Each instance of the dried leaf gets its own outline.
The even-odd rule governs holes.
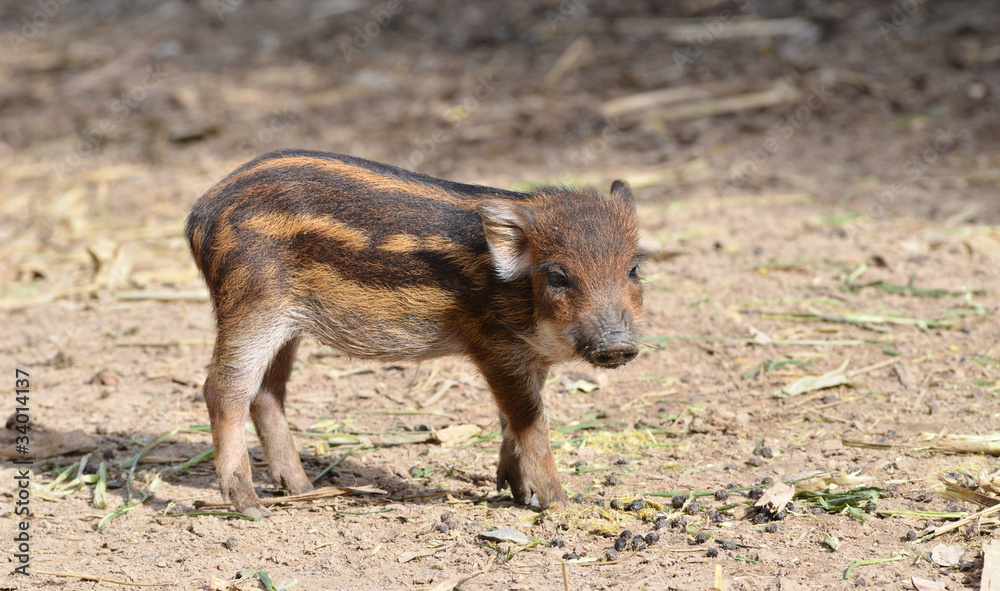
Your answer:
[[[778,481],[768,489],[764,495],[754,503],[754,506],[759,507],[769,506],[772,512],[776,514],[781,512],[792,498],[795,492],[795,488],[782,482]]]
[[[935,546],[932,550],[931,555],[932,561],[940,566],[950,567],[958,564],[965,551],[964,547],[960,545],[946,545],[942,544]]]
[[[566,384],[565,389],[567,393],[581,392],[588,393],[601,387],[598,384],[582,379],[577,380],[573,381]]]
[[[454,447],[480,434],[482,430],[479,426],[472,424],[464,424],[462,425],[455,425],[443,428],[433,433],[433,440],[445,447]]]
[[[914,576],[912,576],[911,581],[915,589],[919,591],[945,591],[946,587],[944,583],[929,580]]]
[[[848,359],[838,368],[830,372],[817,376],[806,376],[782,388],[778,393],[787,396],[794,396],[819,390],[843,385],[850,384],[850,379],[846,373],[850,360]]]
[[[439,547],[437,548],[432,548],[416,551],[410,551],[401,553],[398,557],[399,563],[404,563],[417,558],[430,556],[442,549]]]

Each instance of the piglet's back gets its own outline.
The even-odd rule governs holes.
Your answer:
[[[267,259],[281,252],[282,257],[333,265],[353,281],[398,287],[433,284],[440,280],[468,273],[472,260],[487,254],[479,217],[474,210],[475,203],[486,198],[525,199],[524,194],[473,185],[454,183],[350,156],[304,151],[284,151],[267,154],[240,167],[202,197],[188,218],[187,233],[195,259],[211,287],[242,267],[276,263]],[[252,256],[259,249],[267,249],[266,257]]]

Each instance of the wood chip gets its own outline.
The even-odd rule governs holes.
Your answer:
[[[981,579],[980,591],[1000,591],[1000,541],[995,540],[983,543],[983,569]]]

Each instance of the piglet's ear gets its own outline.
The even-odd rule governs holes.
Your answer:
[[[622,201],[625,205],[630,207],[634,205],[632,193],[630,186],[626,181],[620,180],[615,180],[611,186],[610,197]]]
[[[527,244],[527,232],[534,220],[530,211],[518,204],[512,202],[499,200],[485,200],[476,205],[476,209],[482,218],[484,232],[498,276],[505,281],[511,281],[521,276],[529,270],[534,261]]]

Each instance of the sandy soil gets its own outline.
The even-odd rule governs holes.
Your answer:
[[[942,476],[995,496],[996,455],[941,451],[959,435],[996,436],[1000,386],[1000,210],[999,17],[990,2],[682,2],[669,9],[649,1],[614,7],[585,2],[502,3],[206,0],[201,2],[6,2],[0,11],[0,118],[0,308],[7,336],[0,345],[12,393],[16,369],[29,373],[32,470],[29,577],[10,573],[18,564],[15,395],[3,407],[0,525],[4,536],[1,589],[90,589],[149,583],[176,590],[268,588],[246,568],[297,589],[769,589],[913,588],[916,576],[950,589],[980,588],[982,543],[995,537],[995,518],[974,522],[930,541],[912,541],[949,520],[912,511],[975,513],[983,507],[945,493]],[[212,445],[201,392],[215,332],[210,307],[182,236],[182,220],[198,196],[241,162],[281,145],[349,153],[452,179],[511,187],[543,182],[590,183],[605,191],[616,177],[633,181],[647,250],[644,353],[620,371],[597,371],[583,364],[558,366],[545,390],[558,464],[573,502],[547,511],[517,506],[495,483],[498,423],[490,394],[470,363],[454,358],[413,365],[360,364],[308,341],[299,351],[287,410],[310,477],[350,452],[322,484],[383,491],[281,505],[261,523],[220,516],[171,516],[220,499],[211,461],[172,470]],[[860,519],[798,499],[779,521],[740,518],[758,492],[739,490],[675,508],[672,494],[748,488],[807,477],[799,489],[879,487],[877,508],[861,503]],[[93,486],[56,482],[58,472],[85,457],[86,476],[109,470],[108,507],[95,508]],[[133,499],[160,481],[153,497],[98,529],[99,521],[126,502],[129,459],[175,428],[134,470]],[[629,109],[609,101],[663,88],[689,88],[694,100]],[[833,372],[847,362],[848,384],[791,397],[779,392],[800,378]],[[782,34],[737,38],[737,17],[773,19]],[[428,432],[474,424],[482,435],[447,446],[429,441]],[[606,560],[623,530],[659,538]],[[541,544],[484,541],[480,533],[513,527]],[[272,498],[261,451],[251,438],[256,483]],[[938,545],[960,547],[955,561],[942,559]],[[890,562],[847,569],[854,561],[890,558]]]

